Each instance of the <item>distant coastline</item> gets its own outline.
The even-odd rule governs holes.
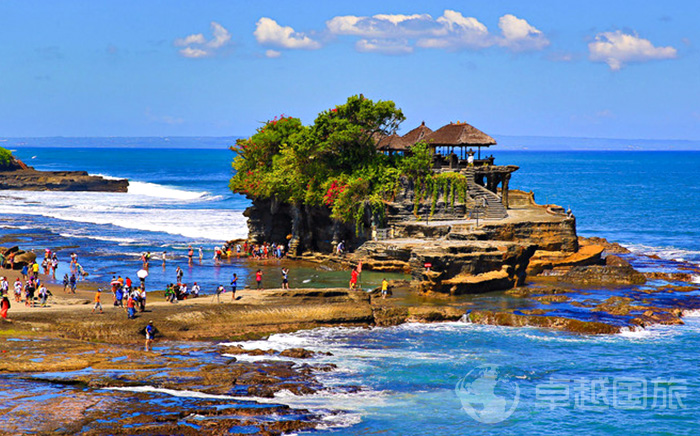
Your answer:
[[[498,143],[498,152],[505,151],[700,151],[700,140],[668,139],[636,139],[532,136],[503,135],[494,135]],[[0,146],[11,149],[30,147],[63,148],[142,148],[165,149],[223,149],[243,136],[210,137],[206,136],[182,137],[178,136],[168,137],[59,137],[22,137],[0,138]]]

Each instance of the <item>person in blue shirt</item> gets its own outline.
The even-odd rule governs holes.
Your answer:
[[[155,332],[155,328],[153,325],[153,321],[151,320],[145,328],[145,334],[146,338],[145,343],[145,351],[149,351],[154,338]]]
[[[232,301],[235,301],[235,295],[237,288],[237,282],[238,278],[236,273],[233,273],[233,276],[230,285],[231,285],[232,293]]]

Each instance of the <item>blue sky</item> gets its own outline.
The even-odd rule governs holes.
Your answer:
[[[424,120],[434,129],[450,121],[466,121],[491,134],[700,140],[700,12],[696,2],[690,1],[471,1],[107,1],[0,1],[0,136],[211,136],[250,135],[260,122],[285,112],[310,124],[317,112],[343,102],[347,96],[360,93],[372,99],[394,100],[408,118],[401,130],[407,131]]]

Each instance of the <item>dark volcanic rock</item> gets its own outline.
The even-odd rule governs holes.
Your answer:
[[[646,282],[645,276],[630,266],[603,266],[596,265],[592,266],[582,266],[574,267],[561,278],[562,281],[570,283],[588,285],[640,285]]]
[[[99,176],[94,176],[82,171],[38,171],[28,166],[27,168],[0,172],[0,190],[58,191],[87,191],[110,192],[127,192],[128,186],[128,179],[105,179]]]

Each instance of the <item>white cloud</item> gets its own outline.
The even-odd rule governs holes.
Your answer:
[[[475,18],[471,17],[464,17],[460,12],[449,10],[445,10],[442,16],[435,21],[440,26],[433,31],[431,36],[419,39],[415,45],[424,48],[438,48],[451,50],[464,49],[480,49],[492,46],[494,41],[486,26]]]
[[[408,44],[408,41],[404,40],[394,40],[374,39],[370,40],[364,39],[358,40],[355,47],[358,52],[372,52],[393,55],[398,55],[409,54],[413,52],[413,47]]]
[[[231,39],[231,34],[219,23],[212,21],[210,24],[212,35],[212,40],[207,40],[202,33],[188,35],[183,38],[179,38],[174,41],[174,45],[178,47],[184,47],[178,51],[182,56],[190,58],[199,58],[213,56],[218,48],[223,47],[229,43]]]
[[[197,48],[190,47],[186,47],[178,51],[183,56],[189,58],[198,58],[205,57],[209,56],[209,52],[205,50]]]
[[[394,54],[403,54],[412,52],[414,47],[430,49],[459,50],[478,50],[497,45],[513,51],[540,50],[549,45],[549,41],[541,31],[530,25],[527,21],[508,14],[500,18],[499,25],[503,36],[492,35],[486,26],[476,18],[464,16],[461,12],[446,9],[441,16],[435,19],[428,14],[396,15],[384,14],[363,17],[357,16],[337,16],[326,22],[327,31],[333,35],[346,35],[360,37],[355,46],[358,51]]]
[[[371,17],[339,16],[334,18],[326,22],[326,27],[331,34],[338,35],[351,35],[358,36],[369,39],[405,38],[409,36],[420,36],[425,34],[438,27],[430,15],[426,14],[400,15],[379,14]]]
[[[269,58],[276,58],[281,56],[281,52],[275,50],[269,49],[265,51],[265,56]]]
[[[174,45],[182,47],[188,46],[192,44],[205,44],[206,40],[203,34],[199,33],[200,34],[195,34],[189,35],[184,38],[179,38],[174,41]]]
[[[589,59],[594,62],[604,62],[614,71],[620,70],[626,63],[635,62],[643,62],[662,59],[670,59],[678,57],[676,49],[670,46],[664,47],[655,47],[649,40],[641,38],[635,34],[626,34],[618,30],[614,32],[604,32],[597,34],[594,41],[588,44],[589,52]]]
[[[295,32],[293,28],[288,26],[280,26],[275,20],[265,17],[263,17],[258,20],[254,34],[258,42],[263,45],[271,46],[288,49],[317,49],[321,47],[320,43],[312,39],[303,33]]]
[[[525,20],[510,14],[506,14],[500,18],[498,26],[501,30],[502,36],[499,40],[499,45],[507,48],[513,51],[519,51],[540,50],[551,44],[541,31],[531,25]]]

